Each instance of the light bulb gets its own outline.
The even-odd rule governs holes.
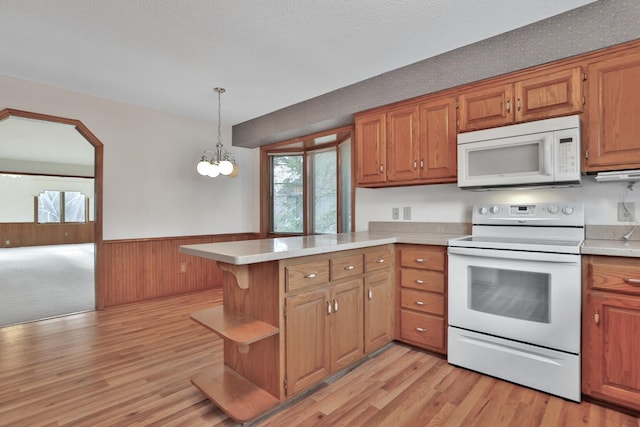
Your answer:
[[[230,161],[226,160],[224,160],[219,163],[218,167],[219,167],[220,174],[224,175],[228,175],[232,173],[233,171],[233,165]]]
[[[201,175],[206,176],[204,175],[208,175],[211,165],[212,164],[205,160],[201,160],[197,165],[197,172]]]
[[[220,173],[220,171],[218,165],[214,163],[215,164],[210,164],[209,170],[207,174],[208,176],[213,178],[217,177]]]
[[[232,173],[227,176],[232,177],[236,177],[239,175],[240,169],[238,165],[237,164],[233,164],[233,169]]]

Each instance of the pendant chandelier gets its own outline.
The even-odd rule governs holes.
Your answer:
[[[225,92],[225,88],[217,87],[213,89],[218,95],[218,135],[215,150],[205,150],[202,154],[201,158],[196,167],[198,174],[215,178],[220,175],[232,177],[238,176],[239,172],[239,167],[232,155],[226,151],[222,142],[221,131],[221,116],[220,112],[221,108],[221,94]]]

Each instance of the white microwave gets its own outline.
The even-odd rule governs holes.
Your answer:
[[[487,188],[491,187],[568,184],[579,184],[581,179],[580,166],[580,116],[574,115],[524,123],[496,128],[458,134],[457,140],[458,164],[458,187],[463,188]]]

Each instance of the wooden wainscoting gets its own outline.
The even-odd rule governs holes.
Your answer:
[[[105,307],[168,296],[199,290],[222,287],[222,272],[217,266],[215,261],[179,253],[179,246],[184,245],[257,239],[258,233],[240,233],[234,234],[199,236],[190,236],[144,239],[120,240],[107,240],[103,242],[104,272],[104,303]]]
[[[43,224],[31,222],[0,223],[0,229],[1,247],[16,247],[84,243],[90,243],[95,241],[95,223],[91,221],[86,223]]]

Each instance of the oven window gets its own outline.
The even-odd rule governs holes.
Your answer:
[[[469,268],[470,288],[468,306],[471,310],[512,318],[545,323],[550,323],[550,284],[551,279],[549,274],[543,273],[470,266]]]

